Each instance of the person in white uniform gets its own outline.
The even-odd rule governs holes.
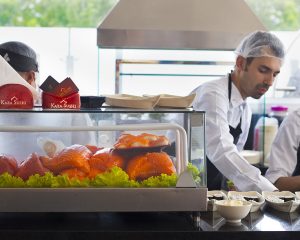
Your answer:
[[[60,144],[67,146],[74,144],[88,144],[95,145],[95,136],[93,132],[86,132],[83,131],[79,132],[34,132],[30,133],[16,132],[0,132],[0,154],[8,154],[14,156],[18,162],[24,161],[32,152],[36,152],[41,155],[45,155],[45,153],[39,145],[38,141],[47,139]],[[74,126],[92,126],[92,122],[88,115],[83,113],[72,113],[68,112],[58,113],[47,113],[39,111],[31,112],[10,112],[8,111],[0,115],[0,125],[44,126],[65,127]],[[21,42],[12,41],[0,44],[0,55],[30,84],[36,88],[36,75],[39,68],[35,51],[27,45]]]
[[[269,167],[266,173],[266,177],[280,190],[291,191],[300,191],[300,108],[293,112],[288,115],[283,121],[273,142],[271,149],[270,158],[270,162]]]
[[[237,54],[234,70],[225,77],[205,83],[196,88],[193,92],[196,92],[196,97],[193,103],[194,109],[206,111],[206,144],[207,166],[207,186],[209,190],[222,189],[226,189],[226,179],[232,180],[238,191],[271,191],[276,190],[276,187],[262,175],[259,169],[249,164],[245,158],[239,153],[243,148],[248,135],[252,113],[247,101],[248,96],[259,100],[265,93],[273,83],[280,70],[284,56],[284,48],[282,42],[273,34],[261,31],[256,31],[246,36],[234,52]]]

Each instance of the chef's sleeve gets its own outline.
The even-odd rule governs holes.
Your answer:
[[[271,148],[270,159],[270,164],[268,169],[266,173],[266,177],[273,183],[275,183],[279,177],[288,177],[292,176],[297,164],[297,152],[299,145],[299,133],[300,127],[296,125],[300,120],[300,115],[297,120],[297,114],[291,114],[283,121],[276,136],[274,140]]]
[[[227,96],[217,91],[213,91],[204,89],[201,89],[201,93],[196,100],[194,105],[197,109],[206,111],[206,152],[207,156],[220,172],[227,178],[233,181],[234,185],[241,191],[273,191],[277,189],[272,183],[262,176],[260,170],[248,163],[248,161],[242,157],[237,148],[234,144],[232,135],[230,133],[227,117],[229,108]],[[210,182],[210,179],[206,180]]]

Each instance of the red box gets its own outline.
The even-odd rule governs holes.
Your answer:
[[[79,90],[75,84],[71,79],[72,78],[67,78],[64,80],[56,86],[54,90],[50,92],[57,96],[61,97],[65,97],[70,95],[74,93],[77,93]]]
[[[30,90],[26,87],[20,84],[6,84],[0,87],[0,109],[32,109],[34,105],[33,96]]]
[[[64,97],[62,97],[56,96],[50,93],[44,92],[42,92],[42,107],[48,109],[80,109],[80,96],[78,93],[74,93],[68,96]]]
[[[43,90],[42,95],[42,107],[46,109],[80,109],[81,105],[80,99],[79,90],[75,84],[71,79],[72,78],[67,78],[60,83],[59,83],[52,77],[50,75],[40,87]]]

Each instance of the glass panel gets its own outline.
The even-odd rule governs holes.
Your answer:
[[[184,50],[157,50],[135,49],[114,49],[116,50],[99,49],[99,76],[100,92],[109,93],[124,93],[136,95],[147,94],[157,94],[161,93],[179,95],[188,95],[191,91],[202,83],[224,75],[230,71],[234,64],[234,56],[232,51],[216,51]],[[139,86],[143,86],[143,92]],[[114,76],[110,72],[115,72]],[[115,81],[111,81],[113,77]]]
[[[276,82],[275,91],[274,96],[277,97],[292,98],[296,98],[300,97],[300,58],[298,52],[299,54],[300,48],[300,34],[299,31],[295,37],[291,36],[293,40],[292,41],[289,47],[288,47],[285,59],[285,64],[281,72],[278,77],[278,79]]]

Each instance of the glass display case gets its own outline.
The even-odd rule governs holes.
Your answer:
[[[205,113],[188,109],[172,109],[158,108],[154,110],[147,110],[103,107],[98,109],[64,110],[43,110],[38,108],[26,111],[0,110],[0,148],[1,152],[0,163],[0,212],[6,212],[113,212],[178,211],[197,212],[206,210],[207,198],[205,152]]]

